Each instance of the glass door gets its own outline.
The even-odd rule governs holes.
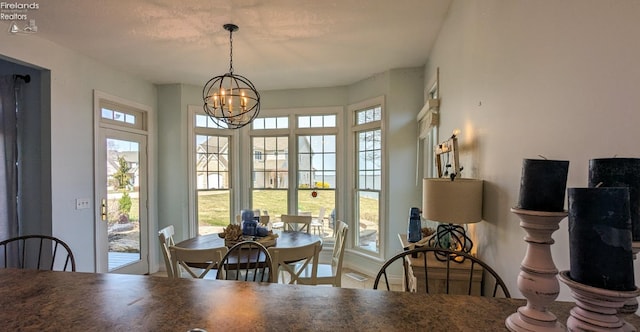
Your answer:
[[[105,128],[101,128],[101,150],[98,156],[97,169],[98,176],[97,187],[98,196],[99,216],[96,222],[96,240],[97,250],[96,254],[97,272],[109,272],[143,274],[148,272],[148,228],[146,204],[146,169],[147,165],[146,156],[146,136],[129,132]]]

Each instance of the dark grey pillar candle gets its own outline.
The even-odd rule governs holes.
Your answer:
[[[626,187],[607,188],[568,188],[569,216],[569,230],[570,276],[574,281],[594,287],[619,291],[630,291],[635,290],[631,232],[631,222],[629,214],[629,193]]]
[[[589,176],[588,187],[594,187],[601,183],[601,187],[628,187],[630,200],[630,214],[632,225],[632,233],[633,241],[640,241],[640,159],[636,158],[603,158],[601,159],[592,159],[589,163]]]
[[[519,200],[517,208],[528,210],[554,212],[560,212],[564,210],[565,195],[569,161],[548,160],[538,159],[524,159],[523,162],[519,196]]]

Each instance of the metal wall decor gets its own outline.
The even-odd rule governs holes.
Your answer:
[[[214,121],[219,126],[223,128],[236,129],[243,127],[252,122],[254,118],[258,115],[260,108],[260,95],[252,82],[245,77],[234,73],[233,68],[233,43],[232,34],[239,29],[237,25],[231,24],[226,24],[222,27],[229,32],[230,46],[230,65],[228,73],[211,78],[205,85],[203,89],[203,109]]]

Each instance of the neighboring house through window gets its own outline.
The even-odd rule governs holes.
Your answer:
[[[223,227],[228,226],[233,214],[231,209],[232,169],[231,153],[232,141],[231,132],[227,129],[221,129],[207,116],[203,114],[193,114],[194,121],[193,150],[193,169],[195,181],[194,204],[198,235],[221,232]]]

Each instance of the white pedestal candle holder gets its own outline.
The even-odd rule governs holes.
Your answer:
[[[633,297],[625,302],[625,303],[618,311],[619,313],[624,314],[633,314],[637,311],[638,307],[638,302],[636,297]],[[640,252],[640,242],[638,241],[637,241],[632,242],[633,259],[636,260],[638,252]]]
[[[521,265],[521,269],[517,282],[518,288],[527,301],[527,305],[520,308],[506,319],[505,324],[510,331],[565,331],[565,327],[558,321],[556,316],[547,310],[548,305],[558,297],[559,291],[559,283],[557,277],[558,272],[552,259],[550,247],[554,242],[551,236],[559,227],[560,221],[568,216],[568,212],[551,212],[526,210],[513,208],[510,210],[520,218],[520,225],[527,233],[524,239],[528,244],[526,253]]]
[[[576,306],[570,312],[570,316],[567,321],[567,330],[572,331],[637,331],[635,327],[618,317],[618,310],[630,299],[637,297],[640,293],[639,289],[632,291],[618,291],[605,289],[594,287],[577,282],[571,279],[568,271],[562,271],[559,275],[559,279],[571,288],[572,295],[576,301]]]

